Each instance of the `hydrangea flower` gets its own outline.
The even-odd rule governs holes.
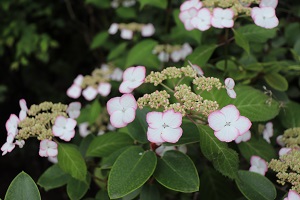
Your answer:
[[[179,17],[180,21],[181,20],[185,27],[185,29],[189,31],[195,29],[195,28],[191,22],[192,22],[193,18],[197,17],[198,10],[195,8],[193,7],[191,8],[180,12]]]
[[[79,131],[79,133],[81,137],[85,137],[91,133],[91,131],[87,128],[89,127],[89,123],[88,122],[84,122],[78,125]]]
[[[80,114],[81,104],[80,102],[73,102],[69,104],[67,109],[66,111],[68,114],[70,118],[74,119],[78,118]]]
[[[67,95],[72,98],[77,99],[81,94],[82,89],[81,86],[84,77],[81,74],[77,76],[73,82],[72,86],[67,90]]]
[[[235,83],[233,79],[231,78],[226,78],[225,81],[225,86],[228,96],[232,98],[236,98],[236,92],[234,90]]]
[[[25,99],[21,99],[19,102],[20,107],[21,109],[19,113],[19,117],[20,121],[24,120],[25,119],[27,115],[28,109]]]
[[[135,118],[136,111],[137,107],[137,103],[133,95],[131,94],[125,94],[120,97],[116,97],[111,99],[107,102],[107,109],[108,113],[110,116],[110,122],[114,127],[119,128],[127,126],[127,124],[132,122]]]
[[[104,83],[99,83],[97,90],[100,95],[106,97],[104,96],[108,96],[108,95],[111,91],[111,85],[110,83],[106,83],[102,82]]]
[[[239,110],[233,105],[228,105],[219,110],[215,111],[211,113],[208,117],[208,122],[210,127],[215,131],[214,133],[217,138],[221,141],[228,142],[235,140],[238,136],[242,135],[249,130],[252,124],[249,119],[243,116],[240,116]]]
[[[181,59],[183,60],[189,55],[193,52],[193,50],[191,46],[190,47],[189,43],[184,43],[182,46],[181,51],[180,49],[181,55]]]
[[[250,140],[251,138],[251,133],[249,130],[243,134],[239,136],[235,139],[235,143],[237,143],[237,144],[242,142],[246,142]]]
[[[166,52],[162,51],[158,54],[158,59],[162,62],[168,62],[169,60],[170,55]]]
[[[249,171],[255,172],[260,174],[264,176],[265,174],[268,170],[267,162],[263,159],[258,156],[252,156],[250,160],[251,167],[250,167]]]
[[[83,90],[82,94],[86,100],[90,101],[96,98],[96,97],[98,93],[98,92],[94,87],[90,86],[89,86]]]
[[[177,51],[173,51],[171,54],[171,56],[170,56],[173,61],[174,62],[178,62],[182,57],[181,53],[182,55],[181,50],[175,50]]]
[[[116,34],[119,28],[119,25],[116,23],[112,23],[108,31],[108,33],[112,35]]]
[[[263,138],[269,143],[270,143],[270,139],[273,135],[273,124],[272,122],[268,122],[265,126],[265,128],[263,132]]]
[[[11,114],[9,118],[6,123],[6,128],[8,136],[10,134],[11,134],[15,137],[18,133],[18,125],[20,121],[18,117],[14,114]]]
[[[123,74],[123,70],[122,70],[119,68],[115,68],[113,72],[111,73],[110,78],[112,80],[117,81],[121,81],[122,79]]]
[[[251,11],[251,16],[254,21],[254,23],[258,26],[268,29],[271,29],[277,26],[278,26],[279,22],[278,18],[276,16],[275,9],[271,7],[263,7],[261,8],[257,7],[253,7]]]
[[[42,157],[53,157],[57,156],[58,152],[57,147],[57,143],[56,143],[53,141],[46,139],[45,139],[40,142],[39,155]]]
[[[1,151],[3,151],[2,156],[6,154],[8,153],[6,152],[10,152],[15,148],[15,144],[13,143],[14,137],[14,135],[12,134],[10,134],[7,136],[6,143],[5,142],[1,148]]]
[[[53,131],[54,136],[56,136],[65,141],[69,141],[73,138],[75,134],[75,130],[74,129],[77,123],[74,119],[70,118],[66,118],[63,116],[58,116],[56,119],[54,124],[52,128],[52,133]]]
[[[144,37],[149,37],[153,35],[155,31],[155,29],[153,25],[154,24],[149,23],[145,25],[144,25],[141,30],[141,35]]]
[[[123,81],[120,86],[118,90],[122,93],[130,93],[136,88],[140,86],[144,81],[146,74],[146,68],[143,66],[139,66],[135,67],[131,67],[126,69],[123,74]]]
[[[285,200],[300,200],[300,196],[297,192],[293,190],[289,190],[288,195],[288,196],[283,199]]]
[[[148,124],[147,137],[150,142],[157,143],[161,143],[166,142],[175,143],[179,140],[181,136],[183,131],[181,127],[180,127],[182,123],[182,114],[177,112],[176,111],[175,113],[173,109],[172,110],[168,110],[162,113],[163,112],[149,112],[146,116],[146,120]]]
[[[120,34],[121,38],[128,40],[132,39],[133,37],[133,31],[128,29],[121,29],[121,36]]]
[[[234,15],[234,14],[233,10],[229,8],[227,9],[218,8],[214,8],[213,11],[211,22],[212,26],[218,28],[229,28],[233,27],[234,23],[233,19]]]
[[[261,0],[259,6],[259,7],[263,8],[264,7],[271,7],[275,9],[277,7],[278,1],[279,0]]]
[[[203,8],[199,10],[196,16],[191,20],[191,24],[196,28],[202,31],[208,30],[211,26],[211,22],[212,16],[210,10],[206,8]]]
[[[200,9],[202,6],[203,5],[202,2],[201,2],[198,0],[188,0],[181,4],[180,9],[180,11],[184,11],[189,9],[192,8]]]

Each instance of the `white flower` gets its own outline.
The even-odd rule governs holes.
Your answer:
[[[193,50],[191,46],[190,47],[189,43],[185,43],[182,45],[181,52],[181,59],[184,60],[187,56],[191,54]]]
[[[123,74],[123,81],[120,86],[118,90],[122,93],[130,93],[136,88],[140,86],[144,81],[146,74],[146,68],[143,66],[139,66],[135,67],[131,67],[126,69]]]
[[[110,79],[116,81],[121,81],[122,79],[123,74],[123,70],[122,70],[119,68],[115,68],[111,75],[110,74]]]
[[[108,96],[108,95],[111,91],[111,85],[110,83],[106,83],[102,82],[103,83],[99,83],[97,90],[100,95],[106,97],[104,96]]]
[[[70,118],[74,119],[78,118],[80,114],[81,104],[80,102],[74,102],[70,103],[66,111],[68,114]]]
[[[176,50],[171,53],[171,59],[174,61],[172,62],[177,62],[181,59],[182,55],[181,51],[180,50]]]
[[[236,92],[234,90],[235,83],[233,79],[231,78],[226,78],[225,81],[225,87],[227,91],[228,96],[232,98],[236,98]]]
[[[202,6],[203,5],[202,2],[201,2],[198,0],[188,0],[181,4],[180,9],[180,11],[189,10],[187,9],[193,8],[200,9]]]
[[[11,134],[15,137],[18,133],[18,125],[20,121],[18,117],[14,114],[11,114],[9,118],[6,123],[6,128],[8,136],[10,134]]]
[[[128,29],[121,29],[121,36],[120,34],[121,38],[129,40],[133,38],[133,31]]]
[[[89,128],[89,124],[88,122],[84,122],[78,125],[79,131],[79,133],[81,137],[85,137],[91,133],[91,131],[87,128]]]
[[[19,148],[23,148],[24,144],[25,146],[25,141],[23,140],[16,140],[15,143],[18,147],[19,145]]]
[[[258,156],[252,156],[250,160],[251,167],[250,167],[249,171],[255,172],[260,174],[264,176],[265,174],[268,170],[267,164],[266,161]]]
[[[192,23],[193,18],[196,18],[197,16],[198,10],[195,8],[193,7],[187,10],[181,11],[179,15],[179,19],[184,23],[185,29],[189,31],[195,29],[195,27]]]
[[[15,144],[13,142],[15,136],[12,134],[10,134],[7,136],[6,143],[5,142],[1,148],[1,151],[3,151],[2,156],[6,154],[8,153],[6,152],[10,152],[15,148]]]
[[[21,109],[19,115],[19,117],[20,121],[24,120],[26,118],[28,110],[27,105],[25,99],[21,99],[19,102],[19,104]]]
[[[166,52],[162,51],[161,51],[158,56],[158,59],[162,62],[168,62],[169,60],[170,55]]]
[[[122,6],[126,7],[130,7],[135,5],[136,1],[134,0],[125,0],[122,2]]]
[[[54,157],[49,156],[48,159],[48,161],[54,164],[58,163],[58,161],[57,156],[52,156]]]
[[[269,143],[270,143],[270,139],[273,135],[273,124],[272,122],[268,122],[265,126],[265,128],[263,132],[263,138]]]
[[[277,7],[278,1],[279,0],[261,0],[260,5],[259,3],[259,7],[262,7],[260,8],[265,7],[271,7],[275,9]]]
[[[55,121],[55,123],[52,128],[52,133],[53,131],[54,136],[56,136],[65,141],[69,141],[73,138],[75,134],[75,130],[74,129],[77,123],[74,119],[70,118],[66,118],[63,116],[58,116]]]
[[[208,117],[208,122],[210,127],[215,131],[214,133],[217,138],[221,141],[226,142],[230,142],[234,140],[239,136],[242,135],[249,130],[252,124],[250,120],[244,116],[240,116],[239,110],[233,105],[228,105],[219,110],[215,111],[211,113]]]
[[[46,139],[45,139],[40,142],[39,156],[40,155],[42,157],[53,157],[57,156],[58,152],[57,147],[57,143],[56,143],[53,141]]]
[[[98,93],[98,92],[94,87],[90,86],[89,86],[83,90],[82,94],[86,100],[90,101],[96,98],[96,97]]]
[[[212,15],[209,9],[205,8],[201,8],[203,9],[200,9],[195,17],[191,20],[191,23],[193,26],[201,31],[203,31],[207,30],[211,27],[211,23]]]
[[[81,74],[77,76],[73,82],[72,86],[67,90],[67,95],[72,98],[77,99],[81,94],[82,89],[81,86],[84,77]]]
[[[108,31],[108,33],[112,35],[117,33],[119,26],[117,23],[112,23]]]
[[[242,142],[246,142],[250,140],[251,138],[251,133],[249,130],[243,134],[239,136],[235,139],[235,143],[237,143],[237,144]]]
[[[135,118],[136,111],[137,107],[137,103],[133,95],[131,94],[125,94],[120,97],[116,97],[111,99],[107,102],[107,109],[108,113],[110,116],[110,122],[114,127],[119,128],[127,126],[127,124],[132,122]]]
[[[211,21],[212,26],[218,28],[229,28],[233,27],[234,23],[233,19],[234,15],[234,14],[233,10],[229,8],[227,9],[218,8],[214,8],[213,11],[213,13]]]
[[[289,196],[283,199],[285,200],[300,200],[300,196],[297,192],[293,190],[289,190],[288,195]]]
[[[251,16],[254,21],[254,23],[258,26],[268,29],[271,29],[277,26],[278,26],[279,22],[278,18],[276,16],[275,9],[271,7],[263,7],[261,8],[257,7],[253,7],[251,11]]]
[[[153,35],[155,31],[155,29],[153,25],[154,24],[149,23],[145,25],[144,25],[141,30],[141,35],[144,37],[149,37]]]

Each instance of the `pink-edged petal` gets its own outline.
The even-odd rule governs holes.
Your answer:
[[[130,67],[126,69],[123,74],[123,81],[127,81],[132,79],[135,68],[136,67]]]
[[[57,156],[58,152],[58,150],[56,149],[49,149],[48,151],[48,155],[49,157],[53,157]]]
[[[115,112],[111,114],[110,119],[110,121],[112,125],[113,126],[117,128],[119,128],[127,126],[127,123],[123,121],[123,115],[124,115],[122,111],[115,111]]]
[[[75,79],[73,82],[75,85],[80,86],[81,86],[82,83],[84,78],[83,75],[79,74]]]
[[[166,146],[163,145],[159,146],[159,147],[155,149],[155,153],[160,156],[162,157],[166,151],[172,150],[176,150],[175,146]]]
[[[228,19],[229,20],[230,19],[231,21],[234,16],[234,11],[231,9],[224,9],[222,14],[223,18]]]
[[[124,81],[120,84],[119,91],[120,93],[127,94],[131,93],[134,89],[135,88],[129,87],[133,84],[132,83],[131,81]]]
[[[201,69],[202,68],[197,65],[193,64],[191,67],[194,69],[199,76],[203,76],[204,74],[203,70]]]
[[[279,146],[284,147],[285,145],[285,143],[283,141],[283,135],[279,135],[278,137],[277,135],[276,141]]]
[[[47,151],[43,149],[39,149],[39,155],[42,157],[48,157],[47,152]]]
[[[70,98],[76,99],[80,97],[82,89],[81,87],[75,84],[73,84],[67,91],[67,96],[72,97]]]
[[[228,20],[224,19],[223,21],[222,19],[222,26],[226,28],[232,28],[234,25],[234,21],[232,20]]]
[[[66,129],[70,131],[70,130],[74,130],[75,127],[77,123],[76,120],[72,119],[73,118],[68,118],[67,120]]]
[[[211,113],[210,113],[208,117],[208,122],[210,127],[215,131],[220,131],[223,127],[224,129],[224,127],[226,123],[226,119],[223,113],[219,111],[215,111]]]
[[[167,125],[172,128],[179,128],[177,127],[181,126],[182,122],[182,114],[178,112],[174,112],[173,108],[172,110],[165,111],[162,116],[162,121]]]
[[[184,26],[186,30],[190,31],[196,28],[192,25],[190,20],[188,20],[184,22]]]
[[[97,90],[100,95],[105,97],[106,96],[111,92],[111,84],[109,83],[100,83],[98,86]]]
[[[159,112],[156,112],[155,111],[147,113],[146,118],[146,120],[150,128],[154,129],[158,129],[162,128],[163,122],[163,113]]]
[[[227,122],[233,122],[237,121],[240,115],[240,113],[238,109],[234,105],[230,104],[231,105],[228,105],[222,108],[220,111],[225,117]]]
[[[292,149],[290,148],[281,148],[279,151],[279,156],[285,155],[289,153],[289,151],[290,153]]]
[[[22,111],[23,109],[26,113],[28,110],[27,105],[25,99],[21,99],[20,101],[19,99],[19,104]]]
[[[182,135],[183,130],[182,129],[181,127],[175,128],[174,128],[167,127],[162,130],[161,138],[166,142],[172,143],[176,143],[180,138]]]
[[[79,124],[78,128],[79,126],[79,133],[81,137],[85,137],[89,134],[91,133],[88,128],[89,127],[89,123],[88,122],[84,122],[80,124]]]
[[[21,110],[19,114],[19,118],[21,122],[22,121],[26,118],[27,114],[27,112],[23,110]]]
[[[190,19],[190,16],[188,11],[182,11],[184,12],[180,12],[179,17],[179,18],[184,24],[185,21]]]
[[[96,98],[98,92],[97,91],[96,89],[91,86],[88,86],[87,88],[83,90],[82,94],[86,100],[90,101],[94,99],[95,99],[95,96]]]
[[[239,136],[239,131],[234,127],[230,126],[226,126],[219,131],[215,131],[214,133],[217,138],[221,141],[226,142],[230,142],[234,140]]]
[[[132,123],[130,122],[134,121],[136,112],[136,109],[132,108],[127,108],[123,115],[123,122],[128,123]]]
[[[235,99],[236,97],[236,92],[232,89],[227,89],[227,93],[229,97]]]
[[[15,145],[19,146],[19,148],[23,148],[24,144],[25,146],[25,141],[23,140],[16,140],[15,143]]]
[[[226,78],[224,82],[227,89],[233,89],[235,85],[235,83],[233,79],[231,78]]]
[[[63,128],[57,126],[53,126],[52,129],[52,131],[53,135],[59,137],[63,135],[65,131]]]
[[[289,190],[288,196],[288,200],[300,200],[300,196],[297,192],[293,190]]]
[[[143,66],[139,66],[135,67],[135,68],[132,74],[132,76],[133,76],[135,80],[140,81],[144,81],[146,74],[146,68]]]
[[[65,131],[63,135],[60,136],[60,140],[61,139],[68,142],[69,141],[75,136],[75,130],[70,130],[72,131]]]
[[[264,176],[265,174],[264,170],[263,169],[256,166],[251,166],[249,170],[249,171],[254,172],[260,174]]]
[[[265,22],[266,26],[265,27],[266,29],[270,29],[274,28],[278,26],[279,22],[278,18],[275,16],[274,17],[266,19]]]
[[[223,28],[222,21],[222,20],[218,18],[214,18],[214,16],[211,21],[211,25],[216,28]]]
[[[46,150],[47,148],[47,144],[49,140],[45,139],[44,141],[43,139],[40,143],[40,149]]]
[[[243,116],[240,116],[237,121],[233,122],[232,123],[231,125],[238,129],[239,133],[239,135],[242,135],[248,131],[252,125],[251,121],[247,118]]]
[[[252,132],[248,131],[243,134],[239,136],[235,139],[235,143],[237,143],[237,144],[241,142],[245,142],[251,139],[251,133]]]
[[[266,7],[271,7],[275,9],[277,7],[278,1],[279,0],[261,0],[260,4],[259,5],[261,8]]]
[[[161,136],[162,131],[163,130],[159,128],[157,129],[153,129],[149,127],[148,126],[147,134],[147,138],[150,142],[157,143],[162,143],[166,141],[164,140],[163,140]]]
[[[202,6],[203,5],[202,2],[201,2],[198,0],[188,0],[181,4],[180,9],[180,11],[188,10],[189,9],[193,7],[193,8],[200,9]]]
[[[261,13],[261,8],[257,7],[253,7],[255,8],[252,8],[251,12],[251,16],[253,19],[254,20],[257,15],[260,16],[262,12]]]
[[[127,109],[128,108],[138,109],[137,108],[137,103],[133,95],[131,94],[126,94],[122,95],[120,99],[120,103],[122,107]]]
[[[120,103],[120,101],[121,97],[115,97],[111,99],[107,102],[107,110],[109,115],[110,115],[114,112],[116,111],[120,111],[124,108],[123,107]]]
[[[55,121],[55,126],[62,127],[64,127],[67,123],[67,118],[66,118],[63,116],[58,116]]]

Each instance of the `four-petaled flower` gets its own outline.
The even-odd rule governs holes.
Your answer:
[[[9,118],[6,123],[6,128],[8,136],[10,134],[11,134],[15,137],[18,133],[18,125],[20,121],[18,117],[14,114],[11,114]]]
[[[66,118],[63,116],[58,116],[55,121],[55,123],[52,128],[52,133],[53,131],[54,136],[56,136],[65,141],[69,141],[73,138],[75,134],[75,130],[74,129],[77,123],[74,119],[70,118]]]
[[[21,109],[19,113],[19,117],[20,121],[24,120],[26,118],[28,110],[27,105],[25,99],[21,99],[19,102],[20,107]]]
[[[288,195],[288,196],[283,199],[285,200],[300,200],[300,196],[297,192],[293,190],[289,190]]]
[[[251,16],[254,21],[254,23],[258,26],[268,29],[271,29],[277,26],[278,26],[279,22],[278,18],[276,16],[275,9],[271,7],[264,7],[258,8],[260,7],[253,7],[251,11]]]
[[[53,157],[57,156],[58,152],[57,145],[58,144],[53,141],[46,139],[45,139],[40,142],[39,155],[42,157]]]
[[[166,142],[175,143],[179,140],[181,136],[183,131],[181,127],[180,127],[182,123],[182,114],[177,112],[176,111],[175,113],[173,109],[172,110],[168,110],[162,113],[163,112],[149,112],[146,116],[146,120],[148,124],[147,137],[150,142],[157,143],[161,143]]]
[[[98,92],[94,87],[90,86],[89,86],[83,90],[82,94],[86,100],[90,101],[94,99],[95,99],[95,96],[96,98]]]
[[[265,174],[268,170],[267,162],[263,159],[261,157],[257,156],[255,156],[255,155],[251,157],[250,162],[251,166],[249,170],[250,171],[258,173],[264,176]]]
[[[202,6],[203,5],[202,2],[201,2],[198,0],[187,0],[189,1],[185,1],[182,5],[181,3],[180,10],[180,11],[184,11],[189,9],[192,8],[200,9]]]
[[[198,10],[195,8],[193,7],[191,8],[180,12],[179,17],[180,20],[184,23],[185,29],[189,31],[195,29],[195,27],[192,23],[193,18],[196,18],[197,16]]]
[[[83,81],[84,78],[81,74],[77,76],[73,82],[72,86],[67,90],[67,95],[72,98],[77,99],[81,95],[81,91],[82,91],[81,85]]]
[[[106,96],[111,92],[111,85],[110,83],[102,82],[103,83],[99,83],[97,90],[100,95],[105,97]]]
[[[196,16],[197,17],[192,18],[191,23],[194,27],[202,31],[208,30],[211,26],[211,20],[212,16],[210,10],[206,8],[203,8],[199,10]]]
[[[212,26],[218,28],[229,28],[233,27],[234,23],[233,19],[234,15],[234,14],[233,10],[229,8],[227,9],[218,8],[214,8],[213,11],[211,22]]]
[[[127,126],[127,124],[132,122],[135,118],[137,106],[137,102],[132,94],[125,94],[120,97],[116,97],[111,99],[107,102],[107,109],[108,113],[110,116],[110,122],[114,127],[119,128]]]
[[[154,24],[149,23],[145,25],[144,25],[141,30],[141,35],[144,37],[149,37],[153,35],[155,31],[155,29],[153,25]]]
[[[236,98],[236,92],[234,90],[235,83],[233,79],[231,78],[226,78],[225,81],[225,87],[227,91],[227,95],[228,93],[229,97],[234,98]]]
[[[219,110],[215,111],[211,113],[208,117],[208,122],[210,127],[215,131],[214,133],[217,138],[221,141],[228,142],[230,142],[234,140],[239,136],[244,134],[245,132],[249,130],[252,124],[250,120],[244,116],[240,116],[239,110],[233,105],[228,105]]]
[[[66,111],[68,114],[70,118],[74,119],[78,118],[80,114],[81,104],[80,102],[74,102],[70,103]]]
[[[123,81],[120,86],[119,89],[120,92],[125,94],[130,93],[136,88],[140,86],[144,81],[146,73],[146,70],[144,66],[139,66],[135,67],[131,67],[126,69],[123,74]]]

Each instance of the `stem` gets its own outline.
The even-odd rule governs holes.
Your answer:
[[[177,87],[179,85],[182,80],[184,80],[185,77],[182,77],[178,82],[176,85]]]
[[[162,83],[160,83],[161,85],[173,93],[174,93],[174,90],[173,90],[166,85]]]
[[[229,40],[228,42],[229,29],[225,29],[225,50],[224,48],[225,59],[224,74],[225,77],[227,69],[228,61],[228,48]]]

